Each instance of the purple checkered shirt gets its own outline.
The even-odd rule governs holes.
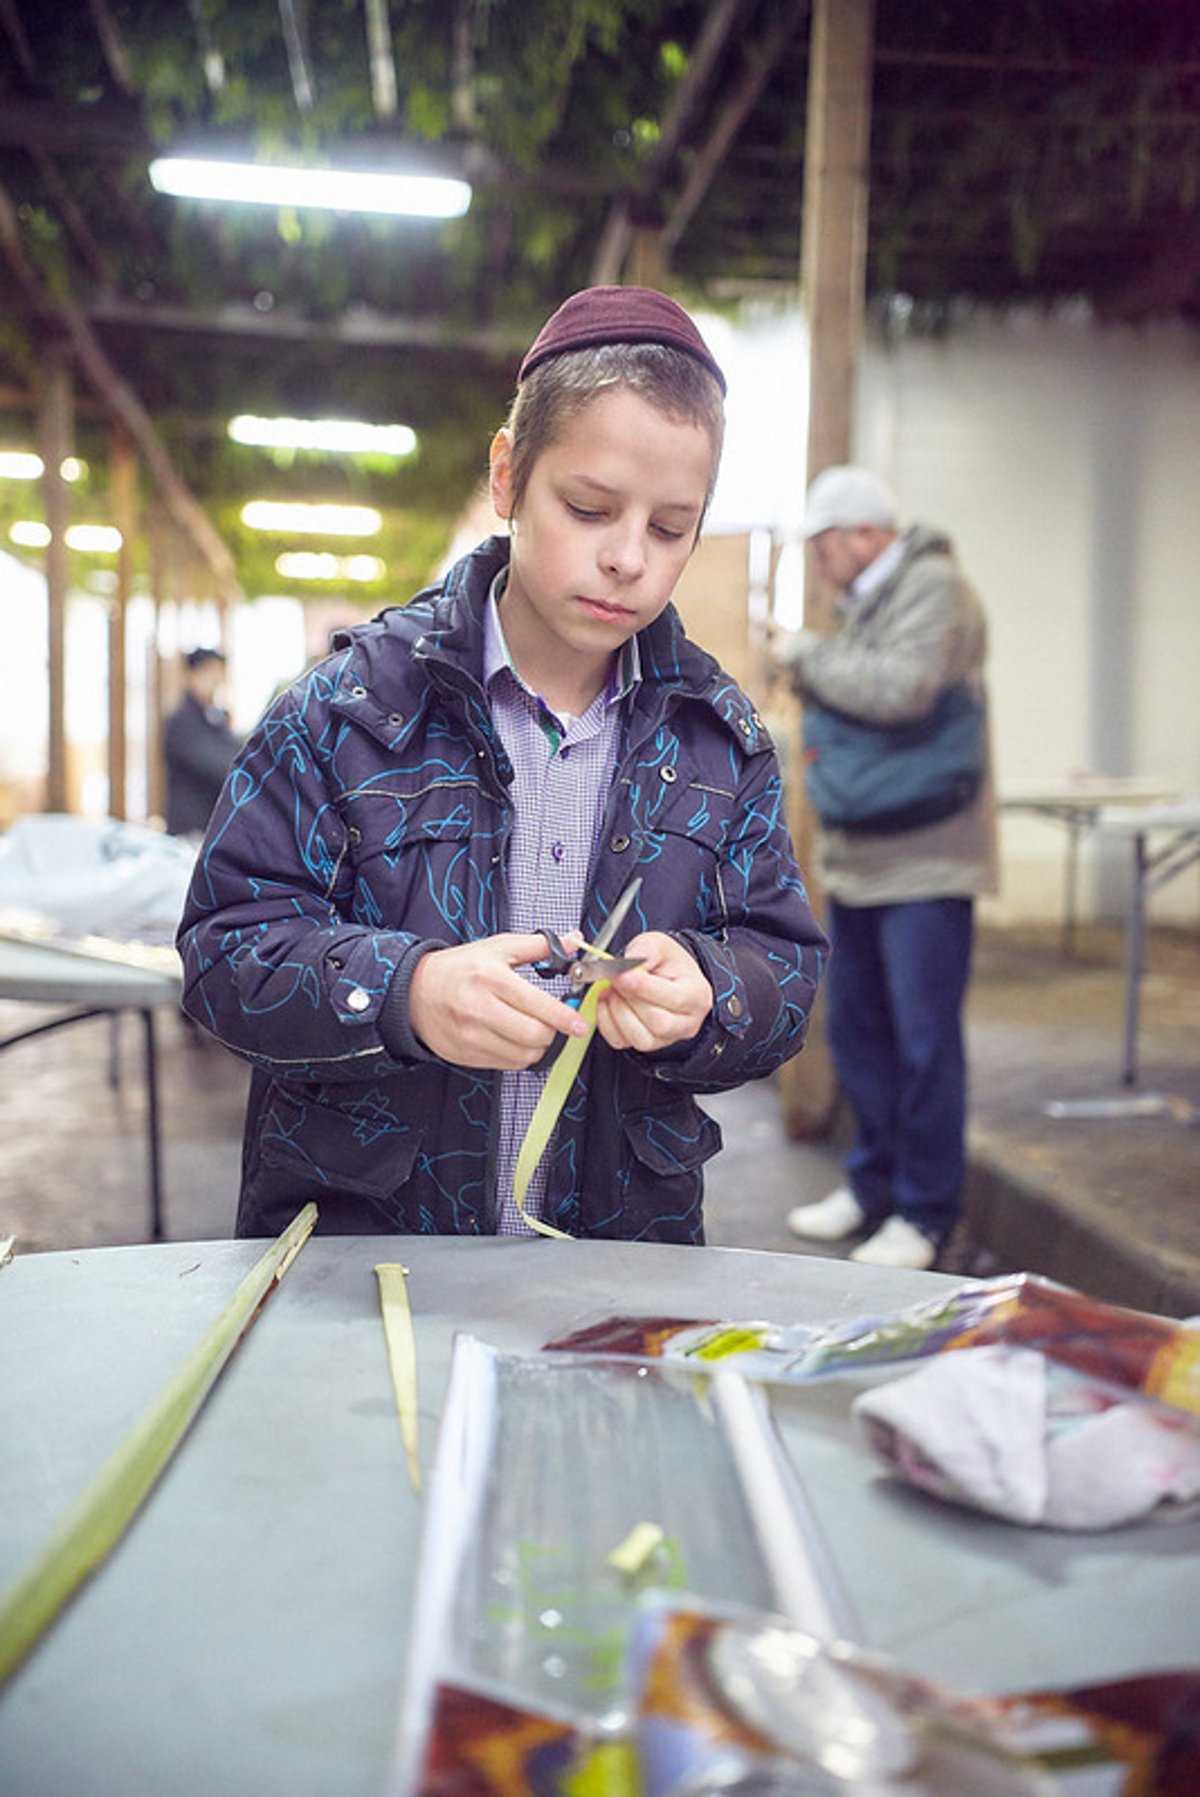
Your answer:
[[[618,756],[622,703],[640,678],[637,643],[631,639],[608,686],[578,719],[556,713],[520,679],[506,647],[499,605],[507,573],[495,581],[485,613],[484,678],[495,725],[514,768],[512,795],[515,811],[508,872],[508,930],[533,933],[547,926],[560,934],[580,928],[589,873]],[[500,1077],[497,1183],[499,1235],[534,1235],[519,1213],[512,1192],[517,1156],[547,1075],[532,1071],[504,1071]],[[540,1216],[544,1205],[549,1148],[532,1176],[524,1204],[530,1215]],[[547,982],[547,989],[564,998],[570,988],[565,978]],[[537,979],[531,968],[520,968],[522,976]]]

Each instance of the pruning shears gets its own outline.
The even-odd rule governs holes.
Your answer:
[[[545,936],[550,952],[546,959],[534,964],[534,970],[541,978],[567,977],[571,989],[563,1001],[575,1010],[580,1007],[589,989],[597,982],[642,965],[644,958],[610,954],[608,948],[635,900],[642,884],[642,876],[635,876],[626,886],[592,942],[572,951],[567,950],[560,937],[548,927],[539,932]],[[550,1065],[562,1046],[562,1038],[557,1038],[537,1066],[539,1071]]]
[[[534,972],[546,979],[564,975],[570,980],[571,991],[564,1002],[578,1009],[588,986],[601,979],[607,979],[643,964],[643,958],[609,954],[608,947],[636,898],[642,883],[642,876],[636,876],[625,888],[591,944],[569,952],[557,934],[547,927],[539,931],[546,938],[550,951],[548,959],[534,964]]]

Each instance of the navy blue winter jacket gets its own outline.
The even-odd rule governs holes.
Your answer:
[[[312,1198],[325,1232],[494,1233],[497,1221],[493,1168],[497,1076],[435,1059],[412,1034],[406,998],[420,953],[505,930],[511,770],[481,684],[484,606],[494,577],[508,557],[508,539],[492,538],[455,566],[441,585],[339,637],[333,654],[299,679],[269,710],[238,758],[209,824],[180,927],[186,1013],[253,1064],[237,1225],[240,1235],[275,1234]],[[702,1165],[720,1146],[720,1130],[693,1097],[767,1075],[802,1047],[827,946],[808,906],[786,829],[779,768],[768,734],[743,692],[686,635],[671,608],[639,636],[642,678],[630,707],[581,926],[590,939],[635,871],[644,881],[622,939],[645,929],[669,930],[696,956],[715,992],[714,1010],[696,1039],[651,1056],[614,1051],[596,1035],[552,1142],[545,1217],[573,1236],[702,1242]]]

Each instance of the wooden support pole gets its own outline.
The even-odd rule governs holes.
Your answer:
[[[118,425],[109,432],[109,487],[111,520],[121,534],[121,545],[117,555],[116,586],[111,596],[109,611],[109,648],[108,743],[109,815],[123,820],[128,817],[128,729],[127,706],[128,681],[127,648],[128,607],[132,586],[133,550],[137,526],[136,459],[129,435]]]
[[[69,492],[61,471],[63,462],[73,449],[73,390],[70,357],[64,342],[55,336],[48,339],[43,348],[38,398],[37,439],[44,470],[40,481],[45,520],[50,533],[45,565],[48,612],[48,764],[44,803],[47,812],[69,811],[67,752],[65,659],[66,615],[70,578],[66,532],[69,521]]]
[[[801,279],[802,301],[810,332],[810,388],[807,469],[809,480],[827,466],[850,459],[855,382],[863,334],[869,192],[869,152],[874,0],[814,0],[809,73]]]
[[[78,371],[93,388],[110,416],[121,423],[141,452],[146,467],[178,525],[189,535],[212,570],[219,587],[233,600],[243,597],[230,551],[178,473],[150,417],[132,389],[116,370],[84,316],[72,305],[52,299],[24,248],[17,211],[4,188],[0,185],[0,250],[7,258],[14,277],[32,314],[68,339]]]
[[[862,345],[865,300],[874,0],[813,0],[808,89],[800,295],[809,330],[809,413],[806,454],[808,479],[851,456],[856,373]],[[824,1028],[823,1013],[819,1007],[803,1054],[784,1065],[780,1081],[785,1130],[794,1140],[824,1135],[832,1129],[839,1105],[839,1089]],[[789,822],[812,902],[819,915],[823,902],[816,874],[815,821],[805,796],[798,727],[792,730],[788,785]],[[815,590],[806,578],[806,623],[818,627],[829,622],[829,595]]]
[[[150,819],[165,819],[165,769],[163,757],[163,725],[168,703],[163,664],[162,639],[164,609],[173,601],[171,525],[159,503],[149,507],[147,522],[150,585],[154,610],[154,626],[147,653],[146,687],[147,693],[146,740],[147,786],[147,814]]]

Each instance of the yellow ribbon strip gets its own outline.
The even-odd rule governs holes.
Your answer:
[[[550,1070],[519,1150],[514,1176],[514,1199],[521,1217],[535,1232],[551,1238],[570,1240],[569,1234],[528,1213],[524,1202],[531,1178],[547,1146],[577,1073],[595,1032],[597,1003],[601,992],[611,982],[599,979],[590,985],[579,1008],[579,1014],[589,1025],[586,1035],[568,1037]]]
[[[244,1278],[223,1310],[81,1495],[0,1602],[0,1685],[10,1676],[72,1596],[117,1543],[152,1490],[240,1340],[310,1234],[318,1214],[311,1202],[299,1214]]]
[[[411,1311],[406,1284],[408,1269],[400,1263],[385,1263],[376,1265],[388,1358],[410,1478],[414,1491],[419,1491],[421,1482],[418,1446],[418,1398],[416,1350]]]

